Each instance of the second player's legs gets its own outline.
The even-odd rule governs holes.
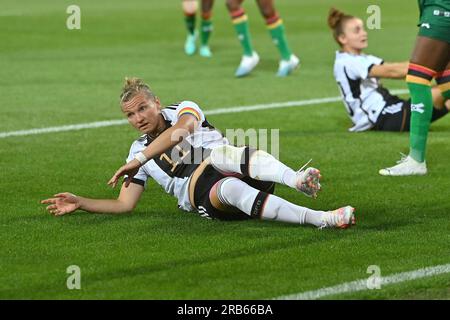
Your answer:
[[[408,72],[407,82],[411,97],[411,112],[410,147],[410,156],[416,161],[421,162],[425,161],[426,144],[433,108],[433,99],[430,85],[432,78],[436,76],[437,72],[445,70],[450,57],[450,46],[446,42],[418,35],[415,47],[413,51]]]
[[[184,48],[186,55],[193,55],[196,50],[196,34],[195,30],[196,26],[196,13],[198,8],[198,4],[197,0],[182,0],[182,7],[184,15],[185,23],[188,34],[185,43]]]
[[[212,20],[211,22],[213,3],[214,5],[214,0],[201,0],[201,13],[202,19],[200,27],[200,38],[201,46],[199,52],[201,56],[206,57],[211,57],[212,55],[208,43],[213,29]]]

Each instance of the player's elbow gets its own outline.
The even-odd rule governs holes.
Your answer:
[[[119,201],[117,213],[120,214],[133,213],[133,212],[136,207],[137,203],[117,200]]]

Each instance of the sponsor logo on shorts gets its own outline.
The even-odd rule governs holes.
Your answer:
[[[450,17],[450,11],[444,11],[438,10],[434,10],[433,13],[433,15],[438,16]]]
[[[421,26],[422,27],[429,29],[431,28],[429,23],[422,23]]]

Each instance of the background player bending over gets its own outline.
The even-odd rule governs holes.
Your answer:
[[[126,164],[120,168],[109,182],[112,186],[116,185],[121,176],[126,176],[119,197],[114,200],[103,200],[84,198],[68,193],[60,193],[41,202],[47,204],[47,210],[57,216],[72,212],[78,209],[100,213],[119,213],[133,210],[145,189],[147,179],[152,178],[163,187],[165,191],[178,198],[178,206],[185,211],[198,211],[202,216],[226,220],[254,218],[281,221],[299,224],[310,224],[320,227],[331,227],[346,228],[355,223],[353,208],[349,206],[332,211],[318,211],[299,206],[273,195],[274,183],[281,183],[297,190],[311,197],[316,197],[320,187],[320,174],[318,169],[310,168],[296,172],[265,152],[247,147],[235,147],[228,144],[228,140],[207,121],[201,109],[194,102],[188,101],[162,108],[159,100],[141,80],[133,78],[126,81],[121,97],[121,107],[130,124],[144,134],[132,144]]]

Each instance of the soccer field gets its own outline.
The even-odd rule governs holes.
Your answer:
[[[427,267],[447,265],[447,272],[423,278],[383,286],[377,290],[366,290],[323,296],[334,299],[450,299],[450,165],[450,115],[431,125],[427,158],[429,172],[428,176],[392,178],[377,175],[379,169],[393,164],[408,147],[408,134],[375,132],[349,133],[350,122],[341,101],[311,104],[295,102],[294,106],[208,115],[208,120],[223,132],[227,129],[280,129],[280,160],[295,169],[311,158],[323,176],[322,191],[315,201],[283,186],[277,186],[275,194],[297,204],[315,209],[334,209],[348,204],[356,208],[357,225],[347,230],[334,230],[259,221],[224,222],[200,218],[198,214],[179,211],[176,199],[169,196],[154,182],[150,183],[134,213],[121,215],[96,215],[82,212],[57,218],[48,214],[40,200],[64,191],[94,198],[115,198],[119,192],[105,184],[125,160],[131,143],[139,134],[126,124],[67,131],[9,136],[8,132],[123,119],[118,98],[124,76],[139,76],[150,84],[164,105],[183,100],[194,100],[205,110],[336,97],[339,93],[332,70],[336,46],[325,22],[330,5],[366,19],[368,5],[377,4],[381,9],[381,30],[369,30],[369,52],[390,61],[408,61],[417,31],[418,8],[415,1],[291,0],[276,1],[292,49],[302,59],[302,67],[286,78],[277,78],[278,53],[270,38],[254,1],[247,0],[245,4],[255,47],[261,58],[260,64],[248,78],[237,79],[232,75],[239,62],[241,50],[223,1],[216,1],[213,18],[214,30],[210,43],[214,56],[210,59],[183,54],[185,31],[180,0],[76,1],[81,9],[81,30],[68,30],[66,9],[73,1],[39,0],[3,0],[0,15],[0,115],[0,198],[0,299],[270,299],[329,287],[369,277],[368,266],[377,265],[383,277]],[[82,290],[68,290],[66,269],[72,265],[80,266]],[[404,81],[382,81],[390,89],[407,89]]]

